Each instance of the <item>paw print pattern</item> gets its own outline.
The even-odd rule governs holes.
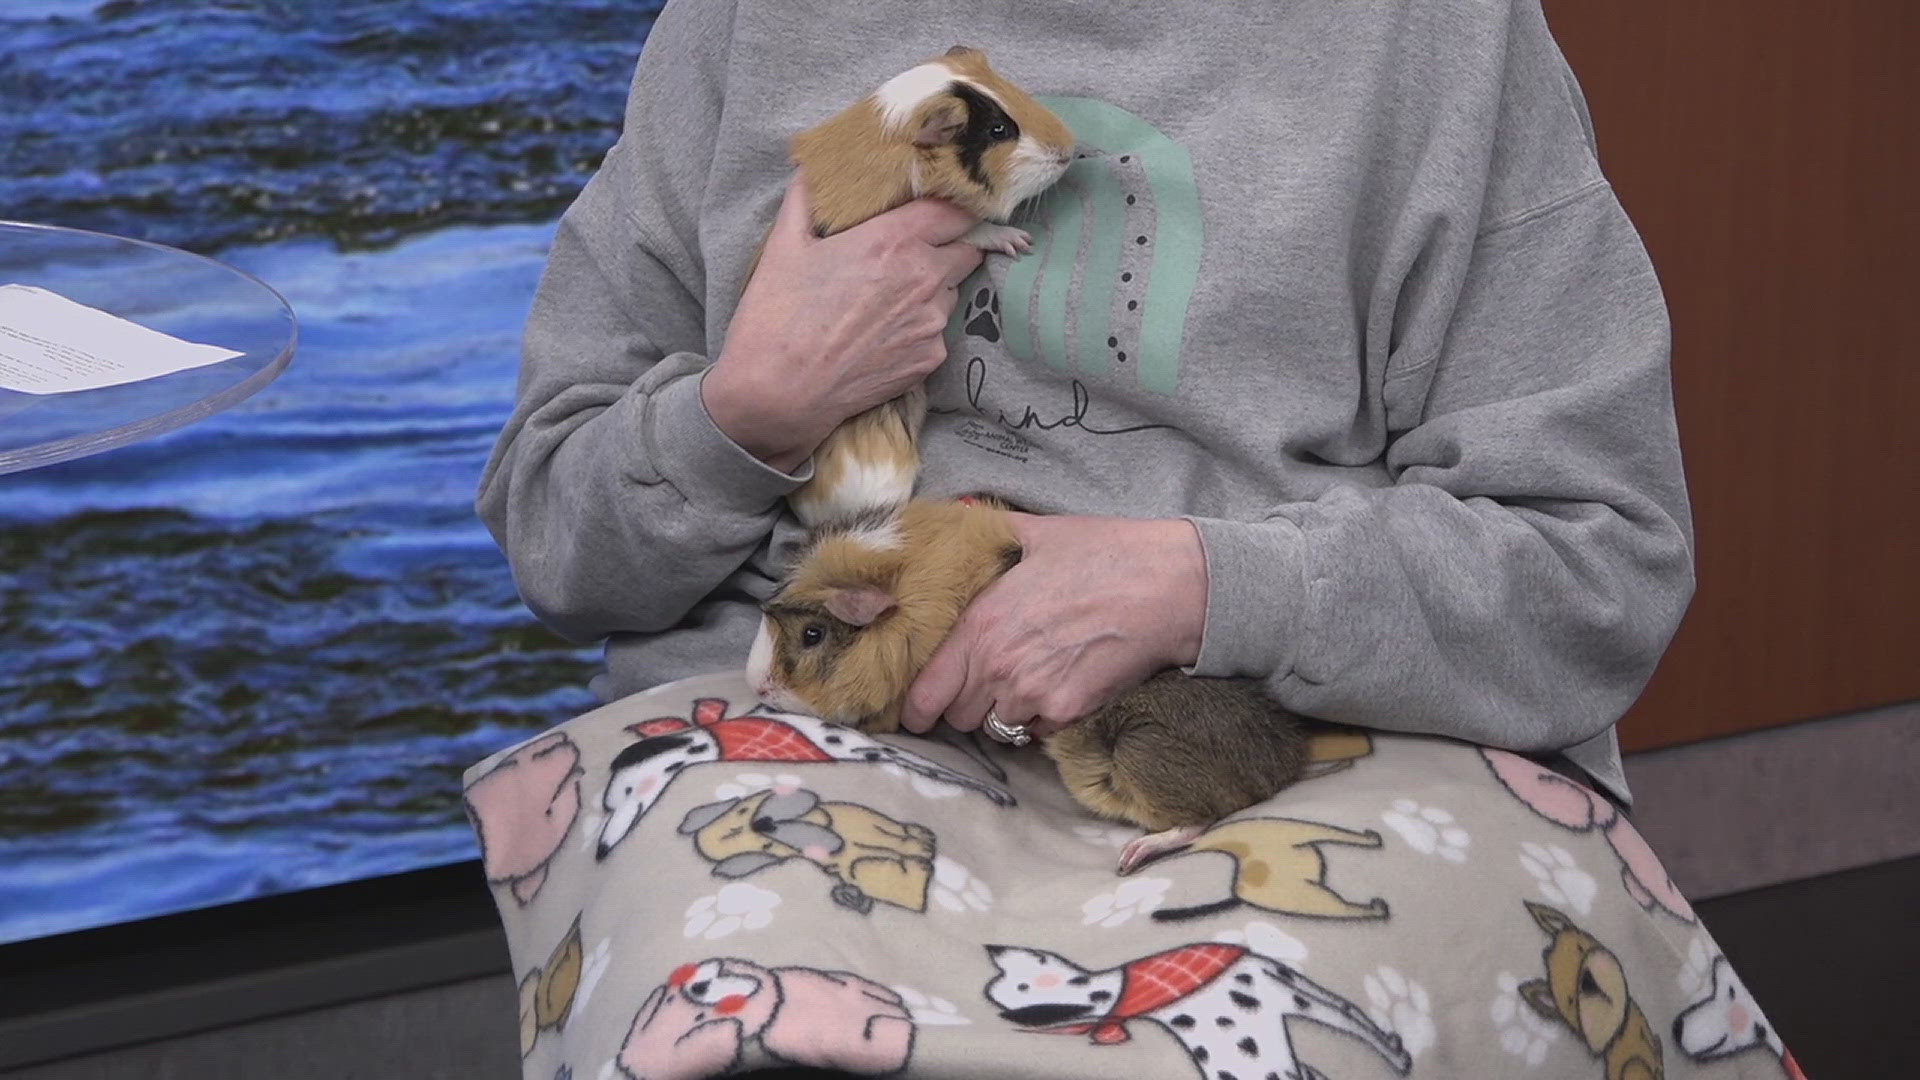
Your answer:
[[[894,985],[889,988],[897,993],[908,1010],[914,1023],[920,1026],[954,1026],[971,1024],[971,1020],[959,1014],[954,1003],[944,998],[928,995],[906,985]]]
[[[1111,928],[1124,924],[1137,915],[1146,916],[1161,906],[1171,881],[1164,878],[1129,878],[1113,891],[1096,895],[1083,904],[1083,924]]]
[[[897,764],[889,762],[879,765],[880,770],[893,776],[907,780],[915,792],[923,798],[931,800],[955,798],[964,794],[965,790],[959,786],[930,778],[909,771]]]
[[[721,800],[731,800],[743,798],[749,794],[771,789],[780,794],[791,794],[802,786],[801,778],[792,774],[771,775],[757,772],[743,772],[735,776],[733,780],[721,783],[714,788],[715,798]]]
[[[998,342],[1001,338],[1000,309],[1000,296],[991,286],[982,285],[968,298],[963,323],[965,334],[991,342]]]
[[[1500,1033],[1501,1045],[1507,1052],[1523,1060],[1528,1068],[1536,1068],[1542,1063],[1552,1043],[1560,1037],[1560,1027],[1539,1015],[1524,1003],[1519,988],[1521,980],[1510,973],[1501,972],[1496,979],[1497,991],[1491,1005],[1491,1019]]]
[[[945,856],[936,856],[933,863],[934,879],[930,893],[935,902],[950,911],[983,913],[990,909],[993,902],[993,894],[988,885],[962,865]]]
[[[707,940],[718,940],[743,929],[753,930],[762,929],[771,923],[773,909],[781,903],[779,895],[746,882],[733,882],[722,887],[716,894],[695,900],[686,910],[683,935],[688,938],[703,937]]]
[[[1214,941],[1245,946],[1254,952],[1295,967],[1303,967],[1308,955],[1307,945],[1270,923],[1250,921],[1243,930],[1231,930],[1214,935]]]
[[[1450,862],[1460,863],[1465,861],[1471,838],[1465,829],[1457,825],[1451,813],[1439,807],[1422,807],[1411,799],[1397,799],[1381,817],[1384,822],[1398,832],[1410,847],[1424,855],[1436,855]]]
[[[1383,965],[1366,977],[1363,983],[1369,1002],[1369,1013],[1378,1025],[1399,1035],[1409,1057],[1417,1057],[1436,1040],[1436,1029],[1431,1013],[1431,999],[1425,988],[1391,967]]]
[[[1102,824],[1083,824],[1072,827],[1075,837],[1097,847],[1121,848],[1141,834],[1140,830],[1126,827]]]
[[[1582,915],[1588,914],[1597,889],[1596,881],[1578,866],[1572,855],[1557,844],[1542,845],[1523,841],[1519,858],[1523,868],[1536,879],[1542,895],[1550,902],[1558,906],[1570,908]]]

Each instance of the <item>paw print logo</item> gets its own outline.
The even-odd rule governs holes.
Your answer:
[[[1582,915],[1589,913],[1597,888],[1595,880],[1579,867],[1570,853],[1558,845],[1523,842],[1519,858],[1524,869],[1536,879],[1542,895],[1555,905],[1572,909]]]
[[[570,1008],[570,1015],[579,1016],[610,963],[610,939],[602,938],[584,958],[581,973],[573,1002]]]
[[[1231,930],[1214,935],[1213,940],[1225,943],[1243,945],[1252,951],[1295,967],[1302,967],[1308,955],[1308,947],[1291,935],[1269,923],[1261,922],[1249,922],[1243,930]]]
[[[708,940],[719,940],[742,929],[757,930],[771,924],[773,909],[781,903],[779,895],[745,882],[733,882],[722,887],[718,893],[694,901],[686,910],[683,935],[688,938],[703,937]]]
[[[962,865],[944,856],[936,856],[933,863],[934,879],[930,892],[936,902],[948,910],[956,912],[972,911],[978,913],[989,910],[993,902],[993,894],[988,885]]]
[[[1000,315],[1000,297],[990,286],[982,285],[968,298],[963,323],[966,335],[997,343],[1001,338]]]
[[[1377,1024],[1399,1035],[1408,1054],[1414,1058],[1435,1042],[1436,1030],[1431,1013],[1431,999],[1425,988],[1391,967],[1383,965],[1364,978],[1363,984],[1369,1000],[1369,1013]]]
[[[1083,824],[1074,826],[1072,831],[1077,838],[1097,847],[1121,848],[1141,834],[1139,830],[1125,827],[1102,824]]]
[[[771,775],[757,772],[744,772],[736,775],[731,781],[721,783],[714,788],[715,799],[726,800],[740,799],[750,794],[774,788],[777,794],[791,794],[802,786],[801,778],[792,774]]]
[[[916,773],[912,773],[897,764],[889,762],[880,765],[881,771],[908,781],[916,793],[922,797],[930,800],[954,798],[964,794],[964,790],[959,786],[932,779]]]
[[[1137,915],[1147,915],[1161,906],[1171,881],[1164,878],[1133,878],[1124,882],[1114,891],[1096,895],[1083,904],[1083,924],[1111,928],[1124,924]]]
[[[1491,1004],[1491,1018],[1499,1032],[1503,1049],[1524,1061],[1529,1068],[1537,1068],[1544,1059],[1551,1044],[1560,1037],[1557,1025],[1541,1017],[1531,1008],[1524,1004],[1519,988],[1521,980],[1509,973],[1501,972],[1496,979],[1497,993]]]
[[[906,985],[895,985],[890,988],[899,995],[906,1006],[914,1023],[919,1026],[954,1026],[972,1024],[969,1019],[960,1015],[954,1003],[944,998],[928,995]]]
[[[1458,825],[1450,811],[1437,807],[1422,807],[1412,799],[1398,799],[1381,816],[1383,821],[1401,835],[1409,847],[1425,855],[1436,855],[1450,862],[1460,863],[1465,861],[1471,838],[1467,831]]]

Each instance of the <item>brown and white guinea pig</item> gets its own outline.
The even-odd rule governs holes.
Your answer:
[[[746,670],[757,693],[771,705],[876,732],[896,731],[909,686],[975,595],[1021,559],[1017,537],[1002,508],[988,499],[967,503],[914,499],[891,519],[815,531],[787,577],[762,606],[764,616]],[[1041,742],[1075,799],[1090,810],[1156,832],[1123,856],[1123,869],[1182,844],[1214,821],[1266,799],[1299,778],[1307,762],[1307,730],[1301,719],[1271,700],[1254,680],[1193,677],[1168,669]]]
[[[1043,192],[1062,175],[1074,157],[1074,136],[1058,117],[990,67],[983,52],[956,45],[945,54],[895,76],[870,95],[791,140],[790,155],[807,183],[815,234],[830,236],[921,196],[945,197],[983,220],[962,239],[982,249],[1016,255],[1028,251],[1032,240],[1025,231],[1004,224],[1019,206]],[[926,407],[925,389],[919,388],[843,422],[814,453],[814,476],[788,499],[806,527],[849,522],[870,511],[896,509],[910,498],[918,467],[917,442]]]

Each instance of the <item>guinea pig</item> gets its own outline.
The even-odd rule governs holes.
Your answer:
[[[1075,137],[1056,115],[992,69],[982,51],[956,45],[945,54],[891,78],[874,93],[792,139],[789,153],[807,183],[815,234],[827,237],[922,196],[944,197],[983,220],[962,239],[979,248],[1015,256],[1031,249],[1028,233],[1005,224],[1019,206],[1046,190],[1063,174],[1074,157]],[[801,523],[809,527],[853,521],[869,511],[896,509],[910,498],[918,469],[917,442],[926,411],[925,390],[920,387],[843,422],[813,454],[814,476],[788,498]]]
[[[1008,520],[996,505],[914,499],[892,516],[876,513],[858,523],[814,529],[791,571],[762,606],[763,620],[747,664],[748,678],[767,703],[873,732],[896,731],[909,686],[974,596],[1019,560],[1020,546]]]
[[[763,620],[749,657],[746,674],[761,698],[774,706],[879,733],[897,730],[909,686],[975,596],[1021,560],[1019,541],[1001,505],[990,500],[955,502],[913,499],[896,516],[814,531],[790,573],[762,606]],[[1215,821],[1270,797],[1300,777],[1308,761],[1306,724],[1266,695],[1257,680],[1193,677],[1170,668],[1040,742],[1075,799],[1092,812],[1151,830],[1122,852],[1122,871],[1184,845]]]

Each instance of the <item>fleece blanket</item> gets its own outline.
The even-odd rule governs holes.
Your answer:
[[[813,1066],[859,1076],[1244,1080],[1387,1080],[1391,1078],[1772,1078],[1801,1076],[1788,1050],[1628,819],[1597,793],[1522,757],[1447,740],[1330,728],[1316,735],[1309,779],[1211,829],[1189,848],[1120,877],[1116,857],[1137,831],[1092,817],[1072,802],[1043,754],[967,737],[873,736],[760,706],[737,671],[674,682],[599,708],[476,764],[464,777],[465,801],[507,934],[520,990],[520,1043],[526,1080],[689,1080],[779,1065]]]

